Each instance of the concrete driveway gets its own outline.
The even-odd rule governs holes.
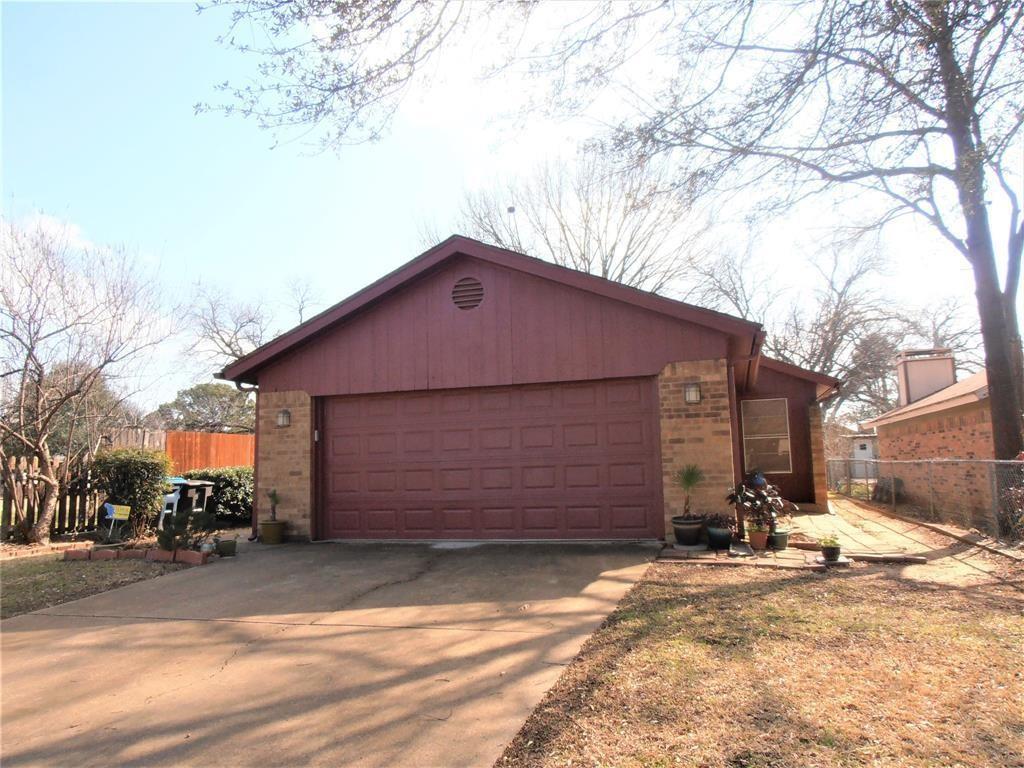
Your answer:
[[[443,549],[428,546],[314,544],[251,549],[235,557],[2,622],[2,761],[5,768],[21,765],[343,765],[489,766],[583,643],[645,569],[655,550],[639,546],[522,545]]]

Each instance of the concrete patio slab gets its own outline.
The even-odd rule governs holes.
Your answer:
[[[646,547],[492,545],[449,551],[417,546],[288,545],[177,573],[3,622],[2,757],[3,765],[478,765],[491,764],[581,645],[647,567],[655,552]]]

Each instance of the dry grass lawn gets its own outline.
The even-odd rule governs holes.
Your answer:
[[[906,579],[899,568],[861,567],[823,574],[656,563],[582,650],[500,758],[498,766],[705,766],[717,768],[812,768],[816,766],[993,766],[1024,766],[1024,592],[1004,581],[963,587]]]
[[[56,557],[37,557],[0,561],[0,618],[6,618],[48,607],[158,576],[185,566],[136,560],[78,561],[64,562]]]

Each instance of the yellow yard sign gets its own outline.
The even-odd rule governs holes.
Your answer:
[[[109,507],[113,509],[112,520],[121,521],[128,520],[130,516],[130,506],[126,505],[122,505],[110,504]]]

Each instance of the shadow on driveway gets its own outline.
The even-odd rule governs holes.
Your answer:
[[[429,546],[316,544],[264,549],[3,622],[3,765],[41,764],[414,765],[490,765],[585,640],[644,571],[655,550],[639,546],[581,545],[486,545],[470,549],[440,550]]]

